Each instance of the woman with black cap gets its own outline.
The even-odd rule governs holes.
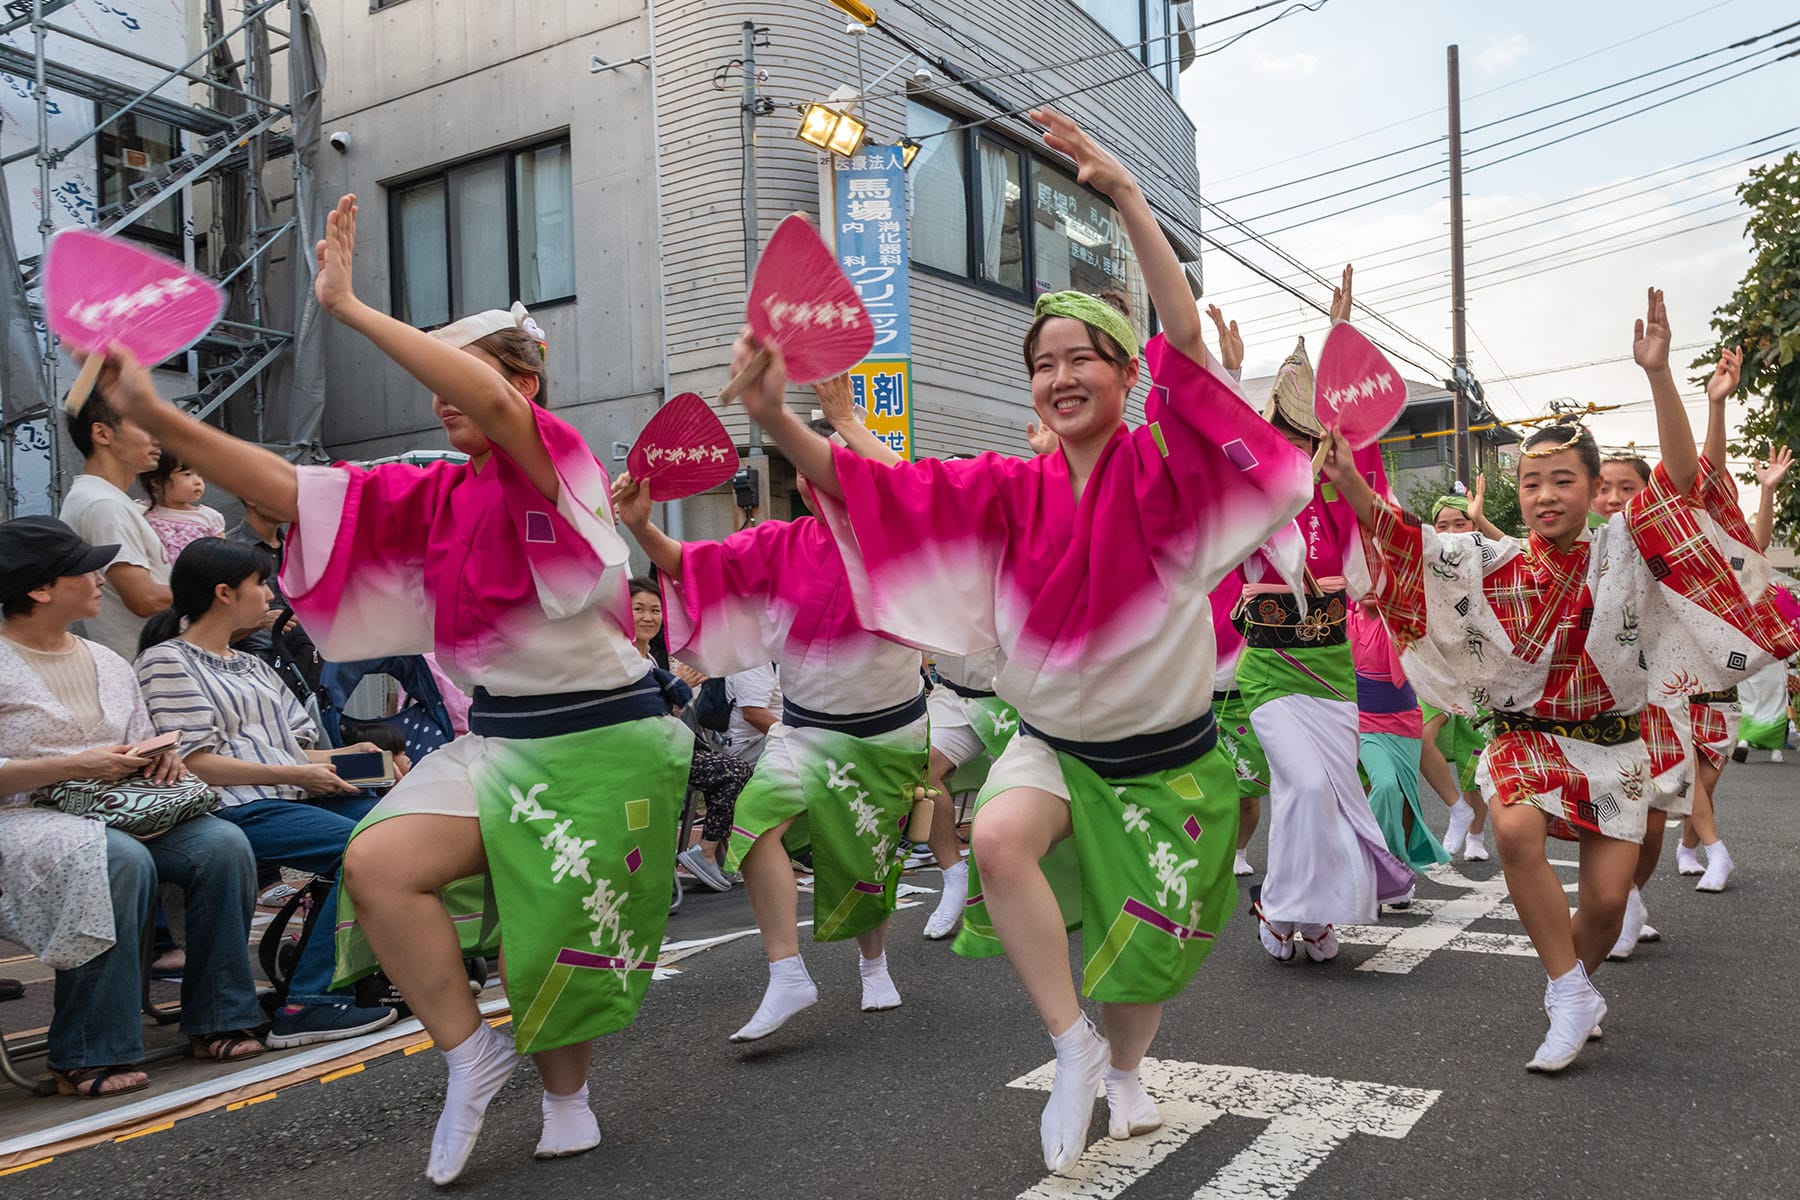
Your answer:
[[[61,1092],[94,1099],[139,1090],[150,1082],[141,1070],[140,943],[159,881],[183,888],[190,916],[181,1023],[197,1057],[237,1061],[263,1052],[250,1030],[262,1021],[246,949],[254,902],[255,866],[248,843],[237,828],[206,815],[186,819],[153,840],[140,840],[111,826],[33,805],[50,799],[58,785],[78,781],[118,781],[143,774],[151,784],[171,784],[183,775],[179,757],[170,750],[140,756],[132,747],[155,734],[130,666],[107,648],[71,634],[70,625],[99,611],[102,571],[118,547],[89,545],[59,520],[30,516],[0,524],[0,836],[8,848],[0,869],[0,937],[18,941],[57,971],[48,1060]]]

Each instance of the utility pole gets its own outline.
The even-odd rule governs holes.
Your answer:
[[[743,25],[742,64],[743,89],[741,103],[743,225],[745,284],[748,295],[759,255],[758,205],[756,161],[756,127],[759,114],[755,54],[758,30],[754,21],[745,21]],[[749,421],[748,457],[753,459],[763,457],[761,430],[755,421]]]
[[[1451,386],[1453,392],[1454,466],[1456,477],[1466,485],[1472,481],[1469,435],[1469,403],[1470,377],[1467,359],[1462,167],[1459,62],[1458,45],[1447,46],[1448,101],[1453,343],[1453,368]]]

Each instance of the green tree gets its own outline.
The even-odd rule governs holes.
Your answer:
[[[1740,396],[1756,397],[1728,449],[1735,457],[1766,458],[1771,446],[1800,447],[1800,152],[1754,169],[1737,192],[1750,213],[1746,231],[1752,243],[1752,260],[1730,301],[1716,310],[1710,324],[1717,337],[1715,344],[1692,364],[1698,382],[1710,377],[1720,354],[1726,347],[1741,347],[1744,352]],[[1780,499],[1777,511],[1778,529],[1791,529],[1800,519],[1800,495],[1791,489]],[[1754,475],[1745,473],[1742,480],[1754,483]]]
[[[1523,524],[1519,506],[1516,477],[1511,470],[1503,468],[1487,472],[1484,503],[1485,515],[1503,532],[1516,536],[1523,536]],[[1454,472],[1447,464],[1438,478],[1426,477],[1417,479],[1408,487],[1405,495],[1398,497],[1405,508],[1428,522],[1437,497],[1453,493]]]

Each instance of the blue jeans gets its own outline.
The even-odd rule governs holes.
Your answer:
[[[191,1036],[255,1028],[263,1021],[246,946],[255,902],[255,861],[244,835],[227,822],[204,815],[187,821],[147,843],[110,828],[106,832],[107,867],[114,911],[115,946],[80,967],[56,973],[47,1061],[56,1070],[132,1064],[142,1061],[142,943],[159,882],[177,885],[185,894],[188,940],[181,992],[181,1031]]]
[[[219,808],[217,815],[240,828],[248,840],[257,860],[276,863],[335,881],[340,873],[342,859],[352,830],[377,801],[368,795],[310,797],[300,801],[270,799]],[[335,885],[327,892],[313,926],[313,934],[304,941],[289,985],[288,1004],[344,1003],[349,993],[332,993],[330,987],[335,965],[335,937],[337,893]]]

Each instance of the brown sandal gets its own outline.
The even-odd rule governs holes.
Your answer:
[[[252,1034],[245,1031],[223,1031],[191,1038],[187,1053],[190,1058],[227,1062],[246,1060],[261,1055],[266,1048],[262,1042]]]
[[[65,1071],[52,1068],[50,1072],[56,1083],[58,1095],[89,1099],[106,1099],[139,1091],[149,1086],[151,1080],[140,1068],[126,1065],[73,1068]],[[108,1090],[105,1086],[110,1079],[129,1074],[143,1075],[141,1082]]]

